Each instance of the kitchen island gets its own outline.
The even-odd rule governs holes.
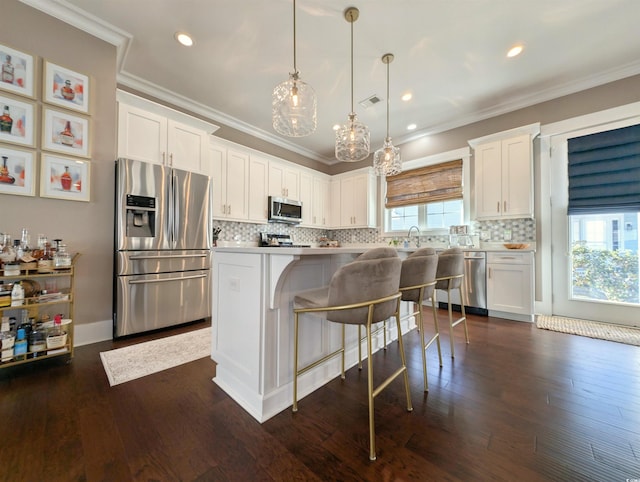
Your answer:
[[[336,270],[373,246],[323,248],[222,247],[214,249],[212,273],[212,358],[216,363],[216,377],[212,380],[257,420],[263,422],[292,405],[293,355],[293,300],[297,292],[327,285]],[[333,351],[340,346],[341,326],[316,316],[304,315],[300,327],[300,363],[305,364]],[[299,377],[298,390],[300,399],[327,383],[340,374],[339,356]],[[358,362],[358,326],[347,326],[346,339],[346,367],[352,367]],[[416,327],[413,318],[402,322],[403,333]],[[389,333],[388,341],[397,338],[395,323],[388,323]],[[374,340],[374,351],[383,346],[383,337],[381,331]],[[403,303],[401,314],[410,312],[408,304]]]

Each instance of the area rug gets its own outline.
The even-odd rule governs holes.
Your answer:
[[[100,353],[101,359],[111,387],[120,384],[211,355],[211,327],[133,345]]]
[[[536,315],[536,326],[539,328],[554,331],[600,339],[633,345],[640,346],[640,329],[607,323],[569,318],[557,316],[540,315]]]

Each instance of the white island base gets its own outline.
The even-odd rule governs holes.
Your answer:
[[[293,299],[297,292],[327,285],[338,267],[353,260],[368,248],[218,248],[214,250],[212,277],[213,292],[212,303],[212,358],[217,364],[213,381],[258,421],[262,423],[292,405],[293,355]],[[337,349],[340,345],[340,325],[311,315],[301,317],[299,353],[301,366]],[[298,382],[299,400],[340,375],[340,358],[336,358],[300,376]],[[357,326],[346,326],[346,367],[353,367],[358,361]],[[395,320],[387,323],[389,330],[388,341],[397,339]],[[402,331],[406,332],[415,327],[415,321],[411,318],[402,321]],[[383,336],[381,331],[374,341],[374,351],[383,346]],[[408,303],[402,303],[402,313],[409,313]],[[366,349],[363,343],[363,356],[366,357]]]

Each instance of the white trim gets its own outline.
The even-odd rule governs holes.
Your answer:
[[[565,133],[570,132],[574,130],[592,127],[613,122],[632,118],[640,115],[640,101],[626,105],[612,108],[568,119],[541,126],[540,137],[548,137]]]
[[[480,145],[487,143],[510,138],[525,134],[530,134],[532,141],[541,131],[540,122],[531,124],[515,128],[474,139],[468,141],[468,143],[473,149]]]
[[[104,341],[113,340],[113,321],[110,319],[84,324],[78,324],[74,326],[74,347],[86,345]]]

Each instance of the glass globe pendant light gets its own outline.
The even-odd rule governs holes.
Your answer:
[[[336,131],[336,138],[335,153],[336,157],[339,161],[350,162],[356,162],[364,159],[369,155],[370,149],[370,135],[369,130],[365,125],[358,121],[353,106],[353,23],[359,18],[359,10],[353,6],[344,11],[345,18],[351,25],[351,111],[348,117],[348,121]]]
[[[296,60],[296,1],[293,0],[293,47],[294,71],[289,74],[289,79],[279,84],[274,88],[272,96],[272,115],[273,127],[278,133],[290,137],[303,137],[315,132],[317,125],[317,99],[314,89],[306,83],[300,80]]]
[[[393,146],[391,138],[389,134],[389,106],[390,102],[389,85],[389,64],[395,59],[393,54],[387,53],[382,58],[382,62],[387,65],[387,105],[386,128],[386,137],[382,148],[378,149],[374,154],[374,170],[377,176],[388,176],[398,174],[402,171],[402,165],[400,153],[400,148]]]

